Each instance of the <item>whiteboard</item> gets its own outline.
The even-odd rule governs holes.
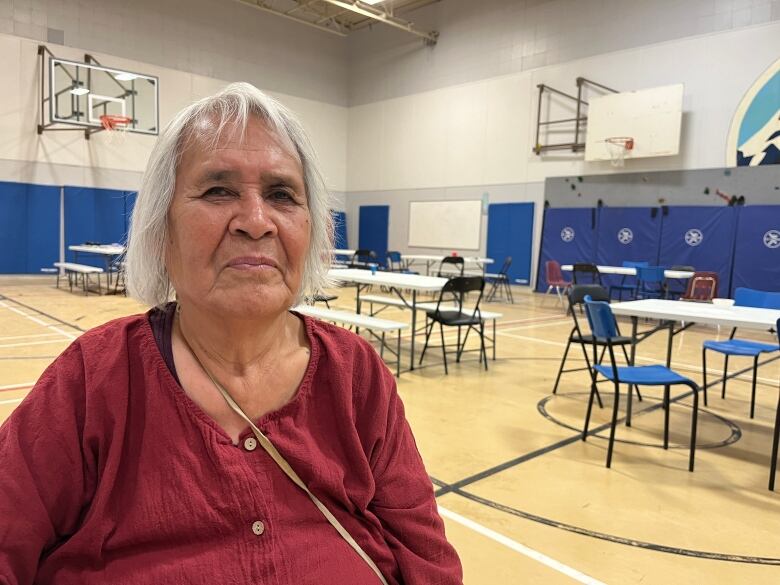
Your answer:
[[[410,202],[409,215],[409,229],[408,246],[413,247],[421,247],[460,250],[479,250],[481,241],[480,237],[482,218],[482,200],[457,200],[455,201],[434,201]]]
[[[610,150],[604,140],[609,137],[634,137],[634,148],[626,153],[625,159],[675,155],[679,153],[681,132],[684,91],[683,83],[636,91],[611,94],[590,100],[588,111],[585,157],[585,161],[601,161],[610,160]]]

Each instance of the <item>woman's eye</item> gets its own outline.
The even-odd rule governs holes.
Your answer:
[[[282,189],[275,189],[271,194],[272,199],[280,201],[293,201],[294,199],[293,195],[289,191]]]
[[[209,188],[204,194],[204,197],[229,197],[233,196],[233,193],[224,187],[217,186]]]

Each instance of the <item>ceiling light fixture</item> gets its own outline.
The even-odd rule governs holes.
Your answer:
[[[84,95],[90,92],[90,90],[84,87],[73,87],[70,91],[71,94],[78,96]]]

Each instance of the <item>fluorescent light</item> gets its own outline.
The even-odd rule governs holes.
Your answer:
[[[384,1],[385,0],[361,0],[361,2],[365,4],[372,5],[378,4]]]
[[[127,72],[123,72],[115,75],[114,76],[115,79],[119,81],[131,81],[139,77],[138,75],[131,73]]]
[[[82,87],[75,87],[70,90],[71,94],[79,96],[87,94],[90,90],[86,88]]]

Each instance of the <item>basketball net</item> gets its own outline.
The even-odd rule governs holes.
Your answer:
[[[127,136],[127,131],[133,121],[130,117],[118,115],[101,115],[100,118],[101,124],[106,132],[106,139],[109,144],[124,142]]]
[[[604,140],[611,160],[611,165],[614,167],[624,167],[626,154],[634,148],[634,141],[633,137],[611,137]]]

